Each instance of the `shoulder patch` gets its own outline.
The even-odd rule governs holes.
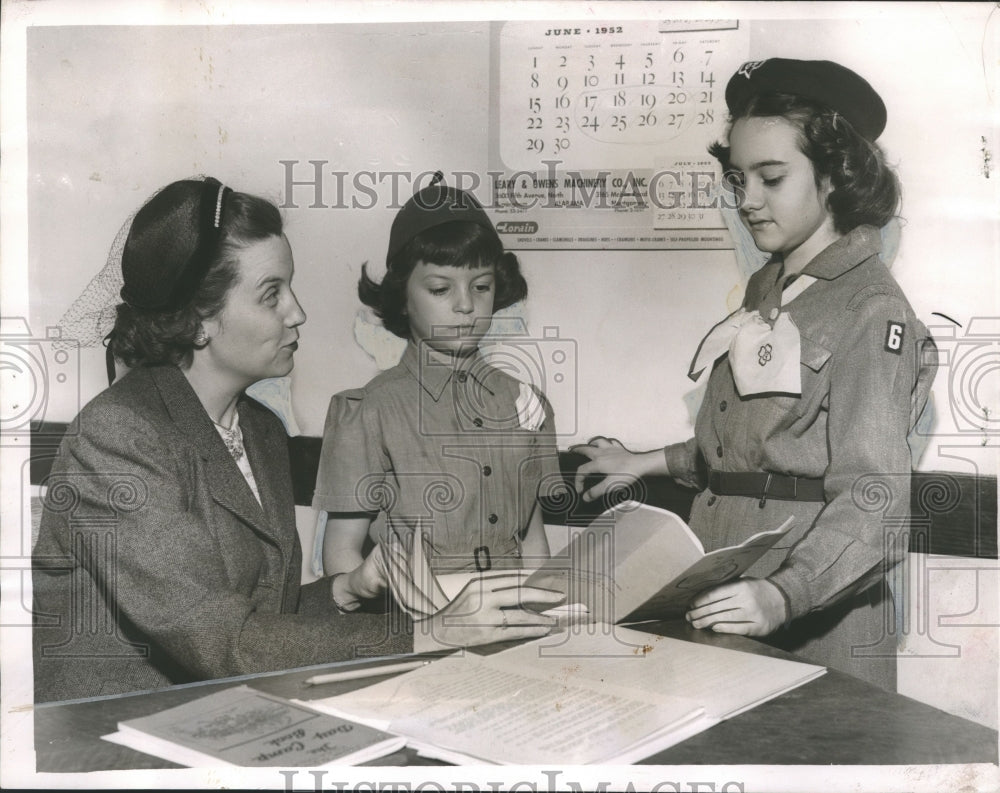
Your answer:
[[[365,388],[353,388],[355,389],[350,389],[337,393],[334,397],[335,400],[340,399],[340,400],[359,401],[364,399],[366,395],[366,391]]]
[[[899,355],[902,353],[905,329],[905,324],[901,322],[891,320],[887,322],[886,334],[884,344],[884,350]]]
[[[851,297],[846,306],[847,310],[855,311],[863,308],[869,301],[879,298],[889,298],[880,302],[887,307],[893,305],[905,309],[907,304],[905,298],[897,284],[884,282],[876,282],[867,284]]]

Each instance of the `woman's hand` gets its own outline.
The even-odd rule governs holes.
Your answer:
[[[787,619],[787,604],[780,590],[773,584],[765,579],[743,578],[706,591],[694,598],[685,619],[694,627],[700,629],[707,628],[716,632],[755,636],[767,636],[782,626]]]
[[[501,641],[529,639],[547,635],[557,623],[555,618],[537,613],[565,602],[563,593],[553,590],[524,586],[528,574],[524,571],[513,571],[509,573],[480,576],[470,581],[450,603],[431,617],[414,623],[414,651],[419,653],[442,649],[485,644]]]
[[[668,473],[662,449],[648,452],[630,452],[619,440],[596,437],[587,443],[571,447],[570,451],[585,455],[589,461],[583,464],[577,469],[574,482],[576,491],[582,494],[583,501],[592,501],[601,497],[610,490],[629,485],[643,476],[658,473]],[[604,479],[584,492],[584,479],[595,474],[605,474]]]

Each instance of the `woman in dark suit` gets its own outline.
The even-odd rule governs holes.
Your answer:
[[[207,179],[173,182],[148,201],[133,219],[122,254],[122,300],[109,341],[109,372],[114,372],[113,356],[130,370],[81,410],[77,432],[66,437],[48,479],[39,537],[33,555],[34,665],[37,702],[148,689],[179,683],[373,656],[544,635],[554,620],[515,607],[527,591],[534,603],[557,603],[558,595],[510,586],[479,599],[479,591],[465,593],[417,629],[381,614],[340,614],[332,601],[328,579],[300,588],[301,550],[296,529],[285,432],[277,416],[243,393],[253,382],[290,373],[304,315],[291,286],[294,261],[275,205]],[[375,553],[367,570],[374,585],[386,585]]]

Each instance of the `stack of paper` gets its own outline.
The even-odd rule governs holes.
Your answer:
[[[308,703],[313,707],[401,735],[420,753],[457,763],[540,764],[559,762],[577,764],[634,763],[824,673],[825,668],[660,637],[616,626],[596,625],[594,631],[567,631],[483,657],[467,653],[442,659],[411,673],[346,694]]]

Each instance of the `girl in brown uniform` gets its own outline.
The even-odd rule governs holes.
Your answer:
[[[711,146],[739,203],[740,218],[770,261],[749,280],[742,308],[713,328],[700,346],[690,373],[712,370],[692,439],[650,452],[631,453],[617,441],[599,438],[575,449],[590,458],[577,472],[577,490],[592,473],[665,474],[702,489],[693,503],[690,523],[708,551],[737,543],[794,515],[797,520],[788,535],[742,578],[697,595],[686,616],[694,627],[761,637],[802,657],[895,690],[895,647],[892,604],[884,573],[906,553],[905,531],[909,510],[911,459],[907,438],[926,402],[934,371],[933,343],[880,257],[880,228],[897,213],[899,186],[875,141],[886,125],[885,107],[877,93],[857,74],[833,62],[774,59],[744,64],[727,85],[726,98],[731,117],[727,143]],[[606,479],[583,494],[587,500],[601,496],[612,480]]]

